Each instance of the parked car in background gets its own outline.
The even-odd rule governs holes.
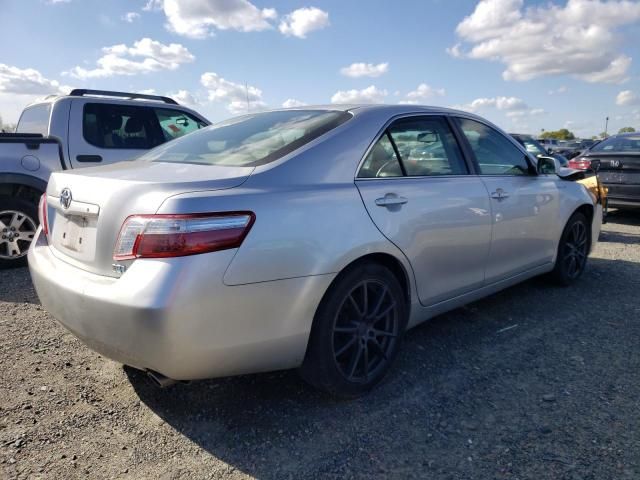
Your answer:
[[[106,167],[54,173],[41,203],[42,224],[29,251],[29,270],[42,305],[74,334],[103,355],[146,371],[160,383],[299,367],[304,378],[319,388],[348,398],[368,391],[385,376],[397,354],[405,330],[430,318],[539,274],[551,272],[557,281],[568,286],[583,273],[588,254],[598,239],[602,207],[585,187],[564,177],[550,158],[537,160],[507,134],[477,115],[453,110],[407,105],[359,106],[304,107],[251,114],[209,127],[154,149],[134,161]]]
[[[608,201],[609,206],[621,208],[632,206],[640,206],[640,133],[628,133],[611,136],[593,146],[578,157],[569,162],[575,162],[577,168],[589,168],[593,160],[599,160],[599,175],[602,182],[608,190]]]
[[[539,138],[538,140],[544,147],[547,151],[547,153],[552,153],[557,149],[559,145],[559,141],[555,139],[551,138]]]
[[[585,139],[581,140],[576,140],[564,142],[560,145],[558,147],[555,152],[562,155],[570,160],[578,156],[583,152],[595,144],[597,142],[594,140]]]
[[[510,135],[523,146],[530,153],[538,158],[545,156],[548,156],[556,159],[560,166],[566,167],[568,164],[568,160],[563,155],[556,153],[549,153],[547,148],[546,148],[537,140],[532,135],[512,133]]]
[[[0,227],[3,231],[0,240],[0,268],[23,265],[38,222],[37,209],[38,200],[45,191],[50,174],[54,171],[108,164],[131,159],[154,147],[208,125],[209,121],[191,109],[179,105],[171,98],[130,93],[89,90],[73,90],[69,95],[49,97],[25,108],[20,117],[15,133],[0,135]]]

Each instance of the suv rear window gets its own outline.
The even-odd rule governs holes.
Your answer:
[[[16,129],[16,133],[32,133],[41,134],[45,136],[48,134],[51,106],[50,102],[45,104],[41,104],[26,108],[21,115]]]
[[[304,145],[323,134],[335,128],[351,118],[351,114],[340,111],[318,110],[286,110],[252,114],[229,120],[176,140],[153,150],[140,157],[141,160],[166,162],[234,166],[258,166],[274,161]]]

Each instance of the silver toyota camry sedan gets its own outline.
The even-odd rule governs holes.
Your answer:
[[[504,132],[479,116],[447,109],[411,106],[333,106],[258,112],[221,123],[160,146],[132,162],[53,174],[40,206],[41,225],[28,255],[32,277],[43,306],[72,333],[104,356],[146,371],[160,383],[296,368],[309,383],[339,396],[356,396],[370,389],[385,376],[398,352],[404,332],[423,321],[537,275],[549,272],[559,283],[568,285],[582,275],[588,254],[599,235],[602,208],[596,195],[573,179],[575,172],[556,168],[551,159],[536,160]]]

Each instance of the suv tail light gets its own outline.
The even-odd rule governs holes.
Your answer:
[[[216,251],[239,247],[251,228],[256,216],[251,212],[231,212],[229,213],[168,215],[136,215],[128,217],[121,228],[115,247],[113,258],[117,261],[138,258],[160,258],[184,256]]]
[[[45,192],[40,198],[38,210],[39,222],[42,227],[44,233],[48,238],[49,230],[47,211],[47,195]]]
[[[581,157],[583,158],[576,158],[569,160],[568,165],[569,169],[570,168],[581,170],[586,170],[590,168],[591,168],[591,162],[592,161],[587,158]]]

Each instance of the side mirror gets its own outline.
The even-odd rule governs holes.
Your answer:
[[[552,157],[540,156],[537,163],[537,170],[538,174],[554,174],[557,172],[558,166],[555,158]]]

